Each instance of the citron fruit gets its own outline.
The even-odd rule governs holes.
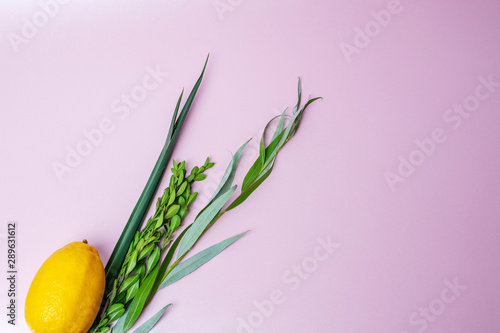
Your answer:
[[[53,253],[43,264],[37,273],[28,291],[25,307],[25,318],[32,332],[39,333],[84,333],[88,331],[97,315],[103,296],[105,285],[105,272],[97,250],[85,241],[81,242],[73,242]]]

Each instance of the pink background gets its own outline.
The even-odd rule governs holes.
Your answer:
[[[258,137],[267,120],[296,102],[297,76],[302,78],[304,95],[325,98],[310,107],[296,136],[280,154],[273,174],[242,206],[224,216],[197,245],[198,250],[246,230],[252,231],[207,265],[159,293],[148,308],[141,322],[170,302],[174,303],[152,332],[333,332],[338,333],[499,332],[499,303],[500,197],[499,157],[500,86],[480,87],[480,77],[500,83],[500,1],[399,1],[300,1],[229,0],[211,1],[72,1],[55,8],[46,22],[37,1],[2,1],[0,5],[0,150],[1,154],[0,225],[2,272],[6,272],[6,231],[9,220],[18,222],[18,326],[6,325],[6,273],[0,274],[0,332],[28,332],[23,316],[26,291],[39,266],[52,252],[70,242],[87,238],[106,262],[161,149],[177,97],[183,87],[190,91],[209,51],[211,56],[207,72],[173,156],[177,160],[185,159],[191,168],[210,156],[217,165],[199,187],[201,203],[211,194],[233,151],[251,136],[255,138],[242,159],[246,170],[258,152]],[[74,149],[106,117],[114,127],[78,166],[58,180],[51,164],[64,162],[68,147]],[[148,66],[170,74],[125,117],[113,112],[113,103],[142,83]],[[398,172],[401,157],[419,164],[412,173],[390,188],[385,174]],[[36,17],[39,31],[14,48],[11,39]],[[331,254],[317,249],[319,238],[337,243]],[[448,109],[465,102],[475,111],[459,116]],[[269,308],[270,294],[282,292],[281,303]],[[435,128],[446,141],[429,144]],[[346,57],[341,47],[357,47],[357,52]],[[428,155],[418,151],[416,140],[425,144]],[[294,275],[294,265],[310,272]],[[372,37],[358,36],[366,28]],[[201,204],[187,218],[192,221]],[[227,10],[218,13],[216,4]],[[455,282],[461,289],[449,289]]]

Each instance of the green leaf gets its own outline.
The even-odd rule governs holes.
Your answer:
[[[194,180],[197,181],[201,181],[205,179],[206,179],[206,175],[204,174],[199,174],[195,176]]]
[[[179,212],[180,206],[178,205],[174,205],[169,208],[165,217],[167,219],[171,218]]]
[[[178,215],[174,215],[171,220],[170,223],[170,228],[168,229],[172,230],[172,231],[177,229],[180,225],[181,221],[181,217]]]
[[[262,165],[261,159],[258,157],[252,166],[247,173],[243,181],[242,188],[242,192],[246,190],[246,188],[256,180],[262,172],[264,165]],[[266,154],[267,158],[266,163],[268,166],[275,157],[276,151],[281,138],[284,135],[282,131],[269,145],[266,149]]]
[[[138,260],[142,260],[144,258],[152,251],[155,246],[155,244],[154,243],[150,243],[141,251],[139,256],[138,259]]]
[[[236,153],[232,158],[221,181],[220,181],[219,185],[211,197],[210,202],[216,199],[220,193],[223,193],[232,186],[232,182],[233,182],[240,157],[244,149],[251,139],[250,139],[241,146]]]
[[[124,314],[125,310],[123,307],[121,309],[117,311],[110,314],[108,318],[109,318],[109,322],[112,322],[116,320],[122,316]]]
[[[183,88],[179,97],[175,108],[174,111],[170,125],[169,130],[167,137],[168,138],[172,137],[173,134],[177,126],[176,123],[178,111],[181,103],[184,91],[184,88]],[[178,166],[175,160],[173,160],[173,164],[175,169],[177,169]]]
[[[179,248],[179,253],[177,254],[177,258],[181,258],[187,251],[191,249],[208,226],[220,211],[224,205],[229,199],[236,189],[236,185],[226,191],[222,194],[215,200],[206,207],[196,218],[191,227],[182,241]]]
[[[119,303],[120,303],[124,302],[126,294],[124,293],[120,293],[122,294],[118,294],[118,295],[114,301],[114,302]]]
[[[274,133],[272,139],[271,137],[271,142],[273,142],[276,138],[283,130],[284,121],[286,110],[287,109],[285,109],[280,117],[280,119],[276,129]]]
[[[135,268],[137,261],[138,251],[137,249],[132,253],[131,258],[129,262],[127,267],[126,274],[127,275]]]
[[[158,262],[161,252],[160,248],[158,247],[156,247],[147,260],[147,267],[146,271],[148,275],[149,273],[152,269]]]
[[[301,98],[301,80],[299,76],[298,81],[298,101],[296,105],[293,109],[293,112],[291,112],[295,115],[300,110]]]
[[[156,223],[155,228],[156,229],[160,228],[163,224],[164,220],[164,213],[162,212],[159,217]],[[141,247],[140,245],[139,248]]]
[[[300,79],[299,77],[298,92],[298,101],[296,106],[294,109],[294,113],[284,131],[283,128],[285,113],[282,114],[281,118],[272,140],[268,147],[265,150],[266,161],[263,164],[261,156],[257,158],[245,177],[243,182],[241,194],[229,205],[226,211],[228,211],[236,207],[245,201],[252,192],[256,190],[271,173],[278,153],[286,143],[295,133],[298,128],[304,110],[313,102],[321,97],[311,99],[305,104],[303,108],[299,110],[301,99],[301,86]],[[270,123],[269,121],[264,130],[264,135]]]
[[[259,156],[261,160],[261,164],[264,165],[265,163],[266,156],[265,151],[266,146],[265,145],[265,131],[266,133],[265,129],[262,134],[261,141],[260,140]]]
[[[162,262],[159,266],[159,270],[156,278],[146,301],[146,305],[148,304],[158,289],[159,286],[164,278],[165,273],[170,265],[170,263],[174,256],[176,250],[181,241],[185,235],[192,225],[188,225],[176,239],[170,248]]]
[[[279,149],[284,146],[284,145],[290,137],[289,134],[298,116],[302,114],[300,113],[296,113],[298,114],[293,115],[288,124],[283,132],[283,135],[281,136],[281,140],[279,141],[278,148]]]
[[[280,141],[284,134],[284,132],[281,132],[270,144],[266,149],[266,156],[268,156],[266,162],[266,167],[270,165],[272,161],[274,161],[275,158],[278,152],[281,148],[279,145]],[[261,172],[262,174],[262,169]]]
[[[254,163],[245,176],[242,185],[242,191],[244,191],[258,176],[263,166],[262,163],[260,156],[259,156]]]
[[[103,324],[104,326],[99,329],[96,333],[107,333],[109,331],[109,327],[107,326],[106,326],[109,322],[109,318],[107,318],[102,322],[102,326]]]
[[[113,304],[106,312],[109,314],[112,314],[119,311],[124,308],[124,304],[119,303],[115,303],[117,304]]]
[[[322,97],[316,97],[318,98],[309,99],[308,101],[300,111],[300,114],[295,121],[295,125],[292,129],[288,137],[290,138],[293,137],[293,136],[298,129],[302,115],[307,107],[308,106],[312,103],[317,100],[322,99]]]
[[[183,207],[179,212],[180,217],[183,218],[187,215],[188,212],[187,207]]]
[[[145,274],[145,267],[144,265],[140,265],[139,268],[136,269],[134,273],[134,275],[135,275],[139,276],[139,279],[141,282]]]
[[[118,320],[113,327],[111,333],[124,333],[124,325],[125,319],[130,311],[129,312],[130,308],[127,308],[124,313]]]
[[[317,97],[315,98],[309,99],[307,103],[304,106],[302,110],[302,111],[306,111],[304,110],[312,103],[317,100],[324,99],[321,97]]]
[[[163,281],[159,288],[160,289],[165,287],[177,281],[183,277],[191,273],[209,261],[216,256],[234,242],[243,236],[246,232],[240,234],[227,239],[204,250],[183,261],[176,266],[166,277]]]
[[[137,293],[139,289],[140,285],[140,281],[136,281],[132,286],[132,287],[128,289],[126,294],[125,303],[128,303]]]
[[[111,297],[109,303],[111,304],[116,296],[118,279],[115,279],[113,285],[112,291],[111,293]]]
[[[271,174],[274,164],[275,163],[271,164],[267,171],[263,174],[254,182],[243,191],[241,193],[226,209],[226,211],[228,211],[236,207],[245,201],[251,193],[255,191],[267,177]]]
[[[191,194],[190,195],[188,199],[186,204],[189,205],[194,202],[198,194],[198,192],[195,192]]]
[[[123,327],[125,332],[130,329],[137,319],[141,313],[145,305],[146,300],[153,286],[158,270],[159,266],[157,265],[148,275],[145,279],[136,295],[133,299],[128,309],[129,310],[124,321]]]
[[[148,333],[154,326],[162,316],[168,307],[172,305],[173,304],[168,304],[147,321],[135,330],[134,331],[133,333]]]
[[[182,182],[184,179],[184,172],[185,174],[184,170],[180,170],[178,177],[179,177],[177,184],[177,186],[180,186]]]
[[[185,190],[186,190],[188,183],[186,179],[179,188],[176,194],[178,196],[182,195]],[[198,176],[201,176],[199,175],[195,177],[198,178]]]
[[[191,106],[195,96],[198,90],[203,78],[207,64],[209,59],[209,54],[206,59],[206,61],[201,74],[194,86],[184,105],[184,106],[177,120],[175,127],[180,127],[182,126],[184,121]],[[174,131],[172,134],[172,140],[177,140],[178,134],[179,136],[179,131]]]
[[[126,290],[130,287],[140,279],[140,277],[139,275],[135,275],[130,277],[129,277],[123,281],[123,282],[120,286],[118,294]]]
[[[176,196],[175,190],[173,188],[169,188],[171,189],[169,195],[169,199],[167,204],[168,206],[172,205],[175,200]]]
[[[177,104],[172,119],[166,141],[142,193],[129,218],[119,238],[105,267],[106,281],[105,296],[110,293],[114,281],[118,276],[123,262],[135,233],[139,228],[147,213],[172,153],[174,147],[177,141],[179,134],[202,80],[209,59],[208,55],[202,72],[192,90],[178,118],[177,113],[179,109],[182,98],[182,92]],[[106,298],[104,298],[101,304],[101,311],[106,302]],[[95,326],[99,320],[99,315],[94,323]]]

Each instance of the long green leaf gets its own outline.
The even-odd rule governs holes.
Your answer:
[[[124,328],[124,332],[128,331],[134,324],[141,313],[145,305],[145,303],[152,287],[153,287],[155,279],[157,275],[159,267],[157,264],[156,266],[148,275],[143,282],[143,283],[129,306],[127,315],[126,315],[123,326]]]
[[[129,311],[129,308],[127,308],[123,315],[120,317],[113,327],[111,331],[111,333],[124,333],[124,323]]]
[[[293,111],[293,114],[285,129],[283,129],[285,113],[283,113],[269,145],[265,149],[263,155],[262,140],[260,149],[261,153],[247,173],[243,181],[242,190],[239,196],[227,207],[225,211],[229,211],[244,202],[252,192],[254,192],[271,173],[273,169],[276,158],[279,152],[288,141],[295,133],[299,126],[301,118],[306,108],[312,103],[322,97],[309,99],[304,106],[300,110],[301,98],[301,82],[299,77],[298,90],[298,101]],[[264,127],[263,138],[269,125],[277,117],[275,117]]]
[[[174,112],[167,137],[163,148],[152,171],[144,189],[143,190],[114,248],[105,268],[106,280],[105,295],[109,294],[118,275],[126,254],[136,232],[140,227],[145,217],[160,183],[167,164],[170,158],[185,119],[187,115],[200,85],[208,62],[209,56],[207,56],[202,72],[192,90],[178,118],[177,114],[182,96],[178,100],[176,108]],[[104,297],[100,307],[100,313],[101,313],[107,301]],[[100,318],[97,316],[93,326],[97,325]]]
[[[295,122],[296,124],[293,128],[289,135],[289,138],[291,138],[295,133],[298,129],[301,119],[302,115],[308,106],[312,103],[317,100],[322,100],[322,97],[316,97],[318,98],[309,99],[302,109],[300,110],[300,114],[297,118]]]
[[[265,128],[264,130],[261,137],[259,149],[259,156],[261,160],[262,165],[264,165],[266,157],[265,150]]]
[[[251,167],[248,171],[244,178],[242,185],[242,191],[243,191],[257,178],[261,171],[263,166],[262,163],[260,156],[259,156]]]
[[[176,121],[178,112],[183,95],[184,91],[184,89],[183,88],[179,97],[173,114],[167,137],[169,138],[173,135],[172,134],[176,128]]]
[[[165,273],[170,264],[170,263],[174,256],[176,249],[186,233],[193,224],[188,225],[176,239],[172,245],[171,245],[167,254],[163,260],[161,264],[157,275],[154,282],[153,286],[151,289],[145,304],[148,305],[151,300],[158,289],[161,283],[164,278]]]
[[[242,192],[258,178],[262,171],[265,167],[262,164],[260,157],[259,156],[254,163],[247,173],[243,181],[242,188]],[[283,135],[282,131],[269,145],[266,149],[266,154],[267,158],[266,161],[266,165],[269,165],[276,155],[276,151],[279,143]]]
[[[295,115],[300,109],[301,99],[301,92],[302,94],[301,87],[301,80],[299,76],[298,81],[298,101],[296,105],[293,109],[293,112],[291,112]]]
[[[263,175],[261,175],[256,181],[251,184],[243,191],[241,193],[226,209],[226,211],[232,210],[234,208],[238,206],[246,200],[250,194],[254,192],[261,184],[271,173],[274,165],[274,161]]]
[[[117,277],[125,256],[135,233],[141,225],[150,206],[167,165],[183,124],[203,77],[208,61],[208,56],[201,74],[196,83],[178,118],[173,124],[171,122],[169,133],[164,146],[156,163],[145,187],[116,245],[108,261],[105,269],[106,275],[106,290],[105,294],[109,293],[112,287],[114,279]],[[179,105],[179,100],[172,120],[174,121]]]
[[[208,226],[220,211],[229,199],[236,189],[236,185],[227,190],[205,208],[202,213],[198,215],[193,224],[183,239],[180,245],[178,255],[177,253],[177,258],[180,258],[191,249]]]
[[[227,239],[216,244],[198,253],[187,259],[179,264],[169,273],[160,286],[159,289],[163,288],[177,281],[183,277],[191,273],[209,261],[220,253],[230,245],[237,240],[243,236],[246,232],[240,234]]]
[[[190,94],[187,99],[183,108],[176,123],[174,130],[175,130],[173,134],[172,135],[172,140],[177,140],[178,134],[179,136],[179,131],[176,130],[177,128],[182,126],[194,99],[200,85],[202,81],[207,64],[209,59],[209,55],[208,55],[201,74],[194,86]]]
[[[283,135],[278,145],[279,149],[280,148],[285,144],[290,137],[289,134],[293,127],[297,125],[296,124],[297,117],[299,117],[302,113],[301,114],[300,112],[293,115],[288,124],[283,132]]]
[[[243,144],[232,158],[219,185],[212,195],[210,202],[217,198],[219,194],[223,193],[232,186],[232,184],[240,157],[244,149],[251,139]]]
[[[286,110],[287,109],[285,109],[280,117],[280,120],[274,133],[272,138],[271,139],[271,143],[283,130],[284,121]],[[274,120],[276,117],[272,119]]]
[[[147,321],[135,330],[134,331],[133,333],[148,333],[154,326],[162,316],[168,307],[172,305],[173,304],[168,304]]]

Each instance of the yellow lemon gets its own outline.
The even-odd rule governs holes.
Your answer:
[[[81,242],[73,242],[53,253],[43,264],[37,273],[28,291],[25,307],[25,318],[32,332],[41,333],[84,333],[88,331],[97,315],[103,296],[105,284],[105,272],[97,250],[85,241]]]

